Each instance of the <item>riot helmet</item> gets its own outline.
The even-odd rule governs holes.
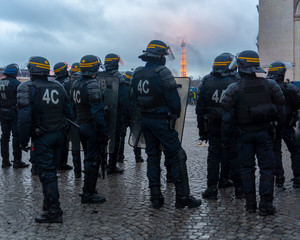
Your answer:
[[[123,73],[124,78],[126,83],[130,83],[132,78],[133,72],[131,71],[125,71],[127,72]]]
[[[284,63],[280,61],[276,61],[278,62],[274,62],[270,64],[268,71],[268,76],[276,75],[283,76],[284,76],[286,71],[286,67]]]
[[[28,71],[29,71],[31,75],[37,75],[41,76],[48,75],[50,70],[50,66],[49,62],[46,58],[38,56],[35,56],[30,58],[27,65]]]
[[[244,73],[248,74],[257,73],[265,73],[265,72],[260,66],[260,61],[258,53],[254,51],[250,50],[246,50],[238,54],[237,59],[237,63],[238,71]]]
[[[143,50],[143,54],[139,56],[143,61],[147,61],[152,58],[161,58],[169,54],[168,51],[169,47],[163,42],[159,40],[152,40],[147,46],[146,50]]]
[[[5,76],[9,76],[14,77],[18,76],[19,70],[19,66],[17,64],[13,63],[14,64],[10,64],[6,66],[3,73]]]
[[[58,62],[58,63],[54,65],[54,72],[56,76],[56,77],[60,77],[67,76],[68,74],[68,65],[64,62]]]
[[[71,75],[75,73],[75,72],[79,72],[80,70],[80,66],[79,62],[74,62],[76,63],[73,63],[70,70],[71,74]]]
[[[276,62],[271,63],[268,70],[268,75],[266,76],[272,78],[276,81],[283,81],[284,79],[285,74],[287,69],[293,68],[292,64],[289,62],[280,61],[276,61]]]
[[[118,70],[119,66],[120,57],[116,54],[112,53],[108,54],[105,57],[104,65],[106,70]]]
[[[82,57],[80,61],[80,70],[82,75],[85,76],[91,76],[98,73],[99,68],[101,64],[100,58],[93,55],[87,55],[83,57]]]
[[[213,72],[224,72],[229,70],[229,66],[233,59],[233,55],[229,53],[222,53],[214,59],[213,68]],[[233,70],[232,68],[231,70]]]

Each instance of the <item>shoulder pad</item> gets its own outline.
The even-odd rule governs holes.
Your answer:
[[[126,82],[125,81],[125,80],[123,76],[119,71],[115,71],[113,74],[113,76],[117,77],[118,78],[120,83]]]
[[[97,82],[95,79],[91,79],[87,81],[85,85],[87,86],[87,92],[89,99],[90,102],[99,102],[101,99],[101,91]]]
[[[206,75],[202,78],[200,86],[201,85],[205,83],[205,82],[209,80],[212,76],[211,74],[208,74]]]
[[[18,106],[25,106],[29,104],[30,104],[31,99],[31,95],[30,92],[31,92],[30,88],[33,87],[33,81],[32,83],[31,79],[20,84],[17,89],[17,102]]]
[[[155,69],[155,72],[159,72],[166,68],[167,70],[168,68],[164,65],[162,65],[158,67]]]
[[[136,68],[133,73],[133,76],[138,72],[142,70],[143,69],[145,68],[142,66],[140,66]]]
[[[155,69],[155,73],[156,72],[159,74],[163,87],[168,88],[176,88],[177,86],[177,84],[173,75],[169,69],[167,67],[163,66],[159,66],[159,67]]]

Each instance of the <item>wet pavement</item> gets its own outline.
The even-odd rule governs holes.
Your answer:
[[[61,207],[64,212],[63,219],[63,224],[36,224],[33,219],[42,212],[42,196],[41,185],[37,176],[31,176],[30,168],[24,169],[0,169],[0,239],[62,239],[66,240],[81,239],[273,239],[300,239],[300,189],[292,189],[290,161],[288,152],[284,149],[284,165],[286,173],[285,189],[275,189],[275,204],[277,211],[275,216],[261,217],[256,213],[251,215],[244,210],[245,201],[234,198],[233,188],[219,190],[219,197],[217,201],[209,200],[204,200],[199,208],[193,209],[175,209],[174,186],[166,183],[165,174],[165,169],[162,161],[162,191],[165,197],[165,205],[159,210],[152,209],[150,205],[150,198],[146,173],[146,162],[140,163],[135,163],[133,151],[130,146],[126,146],[125,151],[126,161],[122,165],[125,169],[124,175],[110,175],[104,180],[99,178],[97,186],[99,193],[105,196],[107,200],[103,205],[80,205],[80,196],[83,179],[75,179],[73,171],[59,173],[59,184]],[[196,198],[201,198],[201,193],[206,187],[206,164],[207,146],[199,146],[196,119],[193,106],[188,106],[183,139],[183,146],[187,153],[191,192]],[[23,161],[28,162],[29,154],[24,154]],[[142,156],[146,159],[144,151]]]

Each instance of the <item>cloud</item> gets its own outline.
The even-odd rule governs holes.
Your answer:
[[[171,46],[176,58],[174,62],[168,62],[167,66],[177,75],[180,71],[180,44],[183,38],[187,42],[186,53],[188,74],[196,77],[205,75],[210,71],[214,57],[223,52],[230,52],[234,54],[245,49],[251,49],[256,50],[256,38],[258,31],[258,14],[256,8],[259,0],[187,0],[183,1],[177,0],[166,0],[162,1],[156,0],[146,1],[134,0],[116,0],[112,1],[98,0],[50,0],[30,0],[22,1],[12,0],[3,2],[1,6],[2,12],[0,16],[0,27],[1,31],[0,44],[2,51],[0,55],[0,66],[15,62],[22,64],[32,55],[40,55],[48,58],[52,67],[59,61],[66,61],[71,64],[86,54],[93,54],[98,56],[103,60],[106,54],[113,52],[122,56],[125,66],[119,70],[127,70],[143,64],[138,58],[150,40],[157,39],[164,41]]]

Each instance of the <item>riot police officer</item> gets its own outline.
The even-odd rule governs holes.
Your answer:
[[[278,121],[277,128],[282,128],[285,114],[284,97],[280,87],[272,80],[257,77],[255,73],[265,73],[260,67],[260,62],[258,54],[254,51],[246,50],[237,55],[237,65],[241,80],[228,86],[221,103],[225,112],[224,119],[231,123],[235,122],[240,134],[239,139],[240,146],[239,151],[239,156],[241,164],[241,173],[242,185],[246,200],[246,210],[251,213],[256,212],[257,207],[256,198],[255,175],[255,157],[257,157],[258,163],[260,170],[259,193],[260,197],[259,210],[259,215],[265,216],[274,214],[275,210],[273,203],[273,194],[274,182],[273,167],[274,159],[272,137],[270,133],[275,129],[271,128],[271,123],[276,120]]]
[[[228,53],[223,53],[215,58],[213,66],[213,71],[208,75],[203,78],[199,91],[199,97],[197,103],[196,109],[198,124],[200,139],[209,141],[207,167],[207,189],[202,194],[203,198],[212,199],[217,199],[218,191],[217,187],[219,182],[219,187],[228,187],[232,186],[232,182],[229,179],[229,172],[228,161],[230,161],[232,170],[231,173],[235,188],[235,194],[238,199],[243,197],[240,181],[238,160],[236,151],[236,142],[235,137],[231,138],[226,147],[222,144],[222,111],[221,102],[225,91],[228,85],[232,83],[237,82],[240,78],[236,71],[228,68],[234,56]],[[222,166],[223,170],[220,175],[220,165]],[[232,153],[227,153],[230,149]],[[227,170],[225,174],[224,168]]]
[[[138,57],[147,63],[144,67],[138,67],[134,72],[132,82],[133,98],[142,115],[142,129],[146,142],[146,152],[148,156],[147,161],[147,175],[149,182],[149,187],[151,191],[151,200],[153,208],[158,209],[164,205],[164,198],[161,192],[160,185],[160,152],[159,145],[163,144],[165,156],[169,159],[173,183],[175,184],[176,194],[176,208],[182,208],[186,206],[191,207],[197,207],[201,204],[201,200],[196,199],[190,195],[186,163],[187,157],[185,152],[180,143],[177,132],[174,127],[174,118],[171,119],[169,116],[180,117],[181,107],[180,98],[178,94],[176,82],[170,70],[165,66],[166,60],[165,55],[168,55],[168,46],[163,42],[159,40],[151,40],[143,54]]]
[[[270,64],[267,77],[275,80],[280,87],[283,93],[285,98],[286,114],[286,119],[283,130],[282,132],[278,132],[276,138],[274,142],[275,166],[275,183],[278,187],[282,187],[284,183],[285,179],[284,174],[284,170],[282,164],[282,156],[281,147],[282,139],[284,140],[291,155],[292,168],[294,177],[293,182],[293,186],[296,188],[300,188],[300,145],[295,139],[295,130],[296,122],[298,119],[297,112],[300,108],[300,91],[298,87],[291,83],[284,82],[284,78],[287,67],[286,68],[286,63],[279,61]]]
[[[52,81],[47,79],[50,69],[49,61],[43,57],[38,56],[30,58],[27,66],[30,73],[31,80],[22,83],[18,88],[17,96],[19,109],[18,120],[18,125],[21,145],[22,149],[27,150],[30,136],[34,147],[32,154],[33,159],[37,165],[39,178],[42,184],[44,197],[43,204],[43,212],[41,216],[34,218],[37,223],[61,223],[63,213],[60,207],[58,186],[57,179],[57,167],[63,144],[64,129],[67,124],[67,118],[73,119],[73,116],[67,95],[62,85],[56,81]]]
[[[69,95],[68,82],[69,81],[68,66],[65,62],[59,62],[54,65],[54,71],[56,78],[57,81],[61,83],[64,87],[68,95]],[[69,144],[68,137],[68,130],[66,129],[65,131],[63,148],[61,154],[60,162],[59,162],[58,166],[58,170],[61,171],[66,171],[71,170],[74,168],[68,164],[67,165],[68,159],[68,142]]]
[[[82,167],[81,166],[81,155],[80,150],[81,152],[81,147],[80,142],[82,145],[83,149],[86,155],[86,143],[84,137],[80,138],[79,130],[76,126],[72,125],[71,124],[69,134],[70,140],[72,144],[72,154],[75,178],[81,178]],[[71,99],[71,90],[73,83],[81,78],[80,70],[80,66],[79,62],[76,62],[71,65],[70,73],[70,77],[64,82],[64,86],[67,92],[70,96]]]
[[[80,59],[80,69],[82,78],[78,80],[72,85],[71,92],[72,98],[74,102],[76,111],[76,120],[80,128],[80,133],[86,140],[87,147],[84,162],[84,180],[83,193],[81,196],[81,203],[85,204],[90,203],[102,203],[106,201],[105,198],[97,194],[96,189],[99,168],[101,159],[100,154],[101,146],[106,145],[108,140],[106,133],[106,122],[104,118],[103,110],[104,106],[101,99],[101,92],[97,82],[96,78],[100,64],[100,59],[93,55],[86,55]]]
[[[126,113],[126,111],[123,111],[122,116],[122,121],[120,137],[120,146],[118,156],[118,162],[124,162],[124,154],[125,140],[127,129],[128,128],[130,124],[131,114]],[[123,75],[123,76],[125,80],[125,88],[126,86],[128,93],[129,91],[129,100],[130,98],[130,90],[129,90],[131,82],[133,72],[129,71],[126,71]],[[144,161],[141,155],[141,148],[137,147],[134,147],[134,149],[135,159],[137,163],[142,162]],[[130,111],[131,111],[133,107],[131,102],[130,104]]]
[[[116,174],[114,173],[122,174],[124,171],[124,169],[117,166],[118,155],[120,146],[120,139],[121,141],[120,135],[122,124],[122,116],[128,119],[129,117],[129,93],[124,78],[120,72],[118,71],[119,67],[120,58],[117,54],[112,53],[105,55],[105,64],[104,62],[105,71],[99,73],[99,75],[104,76],[113,76],[119,79],[118,101],[117,108],[117,118],[115,134],[114,151],[108,155],[109,157],[107,169],[107,174]]]
[[[0,80],[0,111],[1,129],[2,133],[1,138],[1,148],[2,164],[2,168],[6,168],[11,166],[9,159],[9,146],[10,136],[12,132],[12,144],[14,159],[13,168],[24,168],[30,166],[21,161],[22,155],[22,151],[20,148],[20,144],[19,137],[17,129],[17,89],[20,83],[16,78],[19,72],[19,66],[16,64],[8,64],[4,70],[4,78]]]

